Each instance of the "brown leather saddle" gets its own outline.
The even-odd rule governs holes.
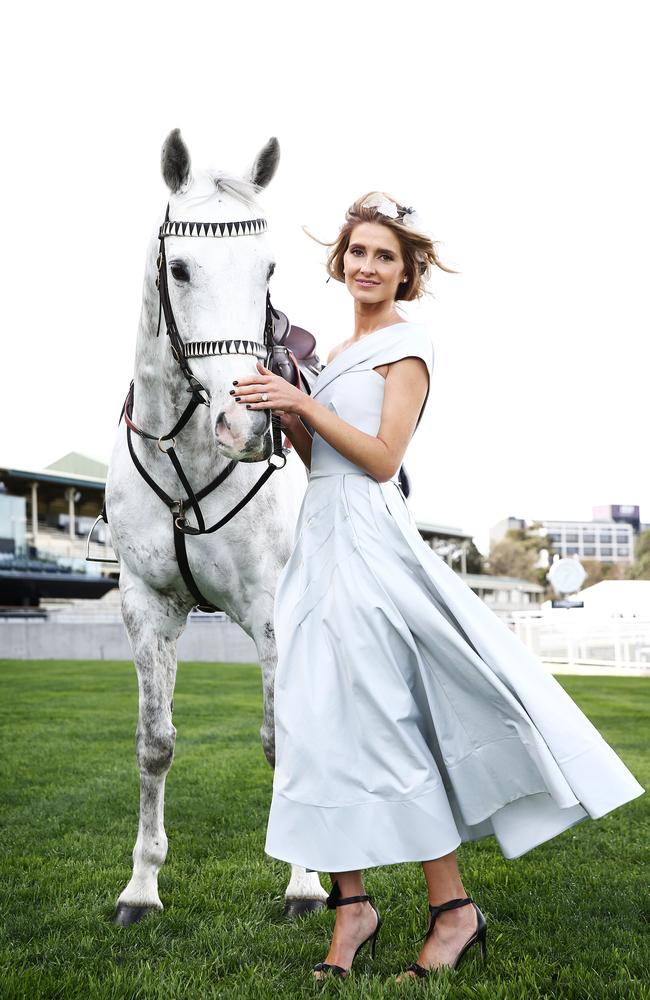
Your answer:
[[[273,340],[272,355],[270,367],[272,371],[309,394],[318,375],[324,367],[316,353],[316,339],[313,334],[303,328],[291,324],[287,316],[280,310],[274,308]]]

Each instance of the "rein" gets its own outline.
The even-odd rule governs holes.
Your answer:
[[[168,507],[172,515],[175,552],[181,575],[201,611],[217,611],[202,594],[192,574],[187,555],[186,536],[212,534],[233,518],[260,489],[276,469],[286,465],[286,452],[283,446],[279,414],[271,410],[271,430],[273,449],[268,459],[268,466],[248,493],[220,520],[207,528],[199,502],[210,494],[232,473],[238,462],[233,460],[207,485],[195,492],[189,482],[176,451],[176,436],[187,424],[199,405],[209,405],[209,392],[194,375],[187,358],[239,354],[258,357],[270,369],[274,352],[274,318],[279,319],[280,315],[272,306],[267,288],[264,343],[239,338],[199,342],[184,342],[178,330],[169,296],[165,237],[172,236],[223,238],[258,234],[266,230],[266,220],[261,219],[214,223],[170,221],[168,204],[164,222],[158,231],[160,247],[156,263],[157,272],[156,283],[159,293],[158,337],[163,315],[172,353],[188,385],[191,400],[170,432],[157,436],[137,427],[132,418],[134,398],[134,384],[132,380],[121,415],[125,422],[129,452],[136,469],[147,484]],[[156,443],[158,447],[170,460],[186,495],[177,499],[172,498],[154,480],[137,457],[133,446],[132,433]],[[194,511],[197,527],[188,524],[186,513],[189,509]]]

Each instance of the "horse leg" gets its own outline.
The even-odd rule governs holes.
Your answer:
[[[260,733],[264,753],[272,767],[275,763],[275,736],[273,703],[274,681],[277,653],[272,618],[267,607],[260,620],[253,623],[252,634],[257,647],[262,674],[263,694],[263,720]],[[320,883],[318,872],[309,870],[297,864],[292,864],[289,884],[285,891],[284,913],[290,920],[324,908],[327,895]]]
[[[166,857],[168,842],[164,827],[164,788],[167,773],[172,763],[176,732],[172,722],[172,703],[176,672],[176,642],[185,627],[187,611],[177,596],[164,596],[153,591],[140,581],[127,579],[123,568],[120,584],[123,616],[133,652],[139,687],[139,714],[136,735],[136,755],[140,772],[140,811],[138,835],[134,848],[132,877],[118,899],[114,916],[115,922],[123,926],[139,921],[151,911],[163,909],[158,892],[158,872]]]

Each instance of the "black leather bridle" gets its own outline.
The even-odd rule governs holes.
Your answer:
[[[188,384],[190,399],[180,418],[168,433],[160,435],[151,434],[136,426],[133,420],[134,385],[132,381],[123,409],[129,451],[134,465],[143,479],[167,506],[172,514],[175,553],[183,579],[200,609],[206,611],[217,610],[202,594],[192,574],[187,555],[185,535],[203,535],[215,532],[235,516],[261,488],[275,470],[286,465],[286,451],[283,447],[279,413],[270,411],[273,451],[268,459],[268,466],[251,489],[227,514],[214,524],[207,528],[199,502],[214,491],[230,474],[239,463],[232,459],[215,478],[200,490],[193,491],[175,449],[175,437],[186,425],[199,405],[209,405],[209,393],[193,373],[187,360],[192,357],[240,354],[260,358],[268,369],[272,367],[274,348],[274,321],[280,314],[273,308],[267,288],[264,342],[238,338],[188,343],[182,339],[175,320],[169,295],[165,237],[176,236],[221,238],[259,234],[266,230],[266,220],[260,219],[213,223],[170,221],[168,204],[164,222],[159,229],[159,252],[156,263],[157,271],[156,285],[159,291],[158,337],[163,316],[173,356]],[[149,474],[138,458],[133,447],[132,433],[157,443],[158,448],[169,457],[186,495],[177,499],[170,497]],[[196,519],[196,527],[189,524],[186,515],[189,508],[193,511]],[[171,442],[168,447],[162,447],[165,442]]]

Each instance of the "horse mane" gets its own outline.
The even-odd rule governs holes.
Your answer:
[[[209,171],[210,175],[216,184],[217,188],[230,195],[244,204],[249,207],[258,209],[261,207],[257,201],[256,195],[262,188],[248,179],[228,173],[224,171]]]

